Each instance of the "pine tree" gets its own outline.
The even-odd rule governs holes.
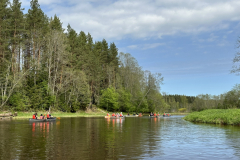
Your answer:
[[[26,20],[27,26],[26,24],[27,32],[27,39],[28,39],[26,48],[27,52],[27,61],[29,61],[27,66],[30,67],[30,63],[32,66],[31,66],[34,70],[35,71],[31,74],[34,78],[34,84],[36,85],[38,71],[40,71],[40,66],[41,58],[43,47],[45,43],[44,39],[44,35],[47,34],[48,30],[48,24],[49,24],[47,16],[45,15],[44,14],[39,5],[38,0],[32,0],[30,3],[31,8],[28,10],[28,14],[26,16]]]
[[[62,29],[62,24],[59,18],[59,16],[58,18],[55,14],[53,19],[52,17],[51,17],[49,25],[51,30],[64,31],[63,27]]]
[[[11,60],[9,59],[10,57],[8,47],[9,46],[8,42],[9,36],[9,23],[10,11],[8,7],[7,9],[8,3],[9,5],[9,0],[1,0],[0,3],[0,72],[2,72],[5,68],[6,70],[6,60]]]
[[[13,0],[13,3],[11,4],[11,8],[10,27],[11,44],[12,62],[12,71],[14,76],[17,71],[21,71],[20,70],[21,51],[22,35],[23,35],[25,31],[24,26],[24,21],[23,14],[22,10],[25,10],[21,8],[21,2],[18,1],[20,0]]]

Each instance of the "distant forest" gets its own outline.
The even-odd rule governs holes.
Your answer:
[[[160,85],[162,84],[163,78],[161,74],[142,70],[135,58],[128,53],[118,52],[118,49],[114,42],[108,43],[105,39],[93,42],[93,38],[90,33],[85,33],[82,31],[78,33],[68,24],[67,29],[62,28],[62,23],[57,16],[49,17],[41,10],[38,0],[32,0],[28,12],[24,15],[20,0],[1,0],[0,3],[0,104],[0,110],[4,111],[9,110],[22,111],[53,110],[58,110],[66,112],[75,112],[79,110],[84,110],[93,109],[99,107],[109,111],[140,112],[186,112],[197,111],[209,108],[230,108],[239,107],[239,98],[235,99],[233,95],[239,92],[237,85],[232,91],[219,96],[201,95],[194,97],[179,95],[169,95],[160,93]]]

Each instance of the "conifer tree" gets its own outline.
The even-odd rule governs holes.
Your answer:
[[[8,3],[9,5],[9,0],[1,0],[0,3],[0,70],[5,69],[7,69],[3,66],[6,66],[6,60],[9,60],[10,56],[8,53],[9,53],[8,46],[9,46],[8,42],[9,34],[9,22],[10,12],[9,8],[7,8]]]
[[[17,71],[20,71],[20,61],[22,57],[21,56],[21,51],[22,35],[23,35],[25,31],[24,27],[24,23],[23,12],[21,11],[25,10],[21,8],[21,2],[18,1],[20,0],[13,0],[13,3],[11,4],[11,8],[10,27],[11,46],[12,60],[12,71],[14,76]]]

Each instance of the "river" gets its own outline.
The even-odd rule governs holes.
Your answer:
[[[127,117],[124,119],[106,119],[102,117],[88,118],[89,117],[63,118],[54,122],[30,122],[27,120],[5,120],[0,121],[0,160],[11,159],[100,159],[188,159],[194,160],[203,159],[240,159],[240,126],[207,124],[198,124],[189,122],[182,119],[182,116],[178,116],[155,118],[149,118],[148,116],[138,117]]]

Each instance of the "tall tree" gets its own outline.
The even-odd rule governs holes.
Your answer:
[[[1,0],[0,3],[0,70],[2,73],[3,69],[6,69],[5,62],[6,64],[5,60],[9,60],[10,56],[10,55],[6,53],[9,53],[8,47],[9,45],[8,41],[9,39],[9,27],[10,9],[8,8],[7,7],[9,3],[9,0]]]
[[[12,61],[12,71],[14,76],[14,78],[17,71],[20,71],[21,60],[22,56],[21,51],[22,46],[21,46],[23,34],[25,33],[24,25],[25,25],[24,21],[23,12],[21,12],[25,9],[21,8],[21,2],[18,1],[20,0],[13,0],[13,3],[11,4],[11,8],[10,27],[11,45]]]
[[[26,46],[28,50],[31,53],[27,53],[27,58],[30,60],[32,60],[33,67],[36,71],[36,66],[39,70],[40,65],[40,61],[42,48],[44,43],[44,35],[47,33],[48,19],[46,15],[44,15],[43,11],[42,11],[38,2],[38,0],[32,0],[30,3],[31,8],[28,11],[27,18],[26,16],[27,25],[26,29],[27,27],[28,46]]]

